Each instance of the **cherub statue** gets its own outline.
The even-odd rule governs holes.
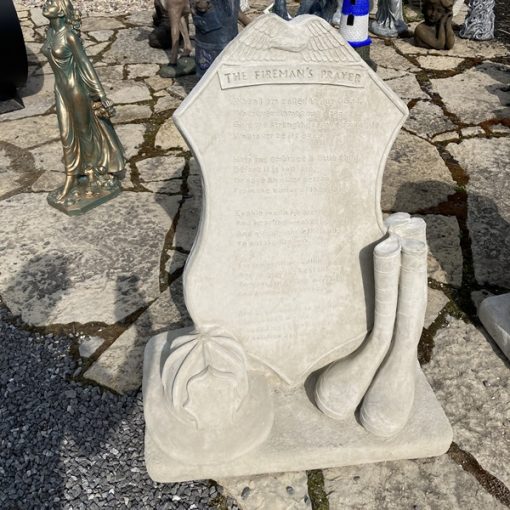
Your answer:
[[[109,101],[97,75],[84,50],[79,33],[80,21],[79,14],[74,8],[70,0],[46,0],[43,9],[43,15],[49,19],[50,23],[42,50],[51,65],[55,78],[56,108],[64,154],[66,177],[63,187],[50,193],[48,200],[50,204],[69,214],[79,214],[115,196],[120,190],[120,184],[114,175],[124,170],[125,158],[122,146],[109,119],[114,114],[113,103]]]
[[[452,18],[453,0],[424,0],[422,11],[425,19],[426,20],[416,27],[414,34],[415,44],[419,47],[448,50],[454,47],[455,37],[452,27]]]

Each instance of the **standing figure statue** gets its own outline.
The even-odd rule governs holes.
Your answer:
[[[452,18],[453,0],[425,0],[422,9],[425,21],[416,27],[414,34],[415,44],[420,47],[442,50],[448,50],[454,47],[455,39],[455,35],[452,26]]]
[[[114,175],[124,170],[125,158],[122,146],[110,121],[110,117],[114,114],[113,103],[109,101],[96,73],[84,50],[79,33],[80,21],[79,14],[74,8],[70,0],[46,0],[42,13],[50,22],[46,39],[42,50],[54,71],[56,107],[63,147],[66,176],[64,186],[50,193],[47,200],[51,205],[71,215],[80,214],[116,196],[120,191],[119,181]]]
[[[403,18],[403,11],[402,0],[379,0],[376,14],[376,18],[371,24],[370,31],[377,35],[385,37],[398,37],[399,34],[406,32],[408,28]]]
[[[495,16],[494,12],[495,4],[495,0],[470,0],[468,14],[462,27],[459,32],[459,36],[466,39],[483,40],[494,39],[494,32]]]

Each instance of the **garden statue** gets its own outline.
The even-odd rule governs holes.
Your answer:
[[[170,23],[166,9],[161,0],[154,0],[154,7],[155,11],[153,15],[153,21],[154,29],[149,35],[149,45],[154,48],[167,49],[171,47]]]
[[[381,185],[388,152],[408,114],[407,107],[334,28],[318,16],[306,15],[287,21],[272,13],[256,19],[223,51],[172,117],[198,162],[204,193],[200,224],[183,276],[184,300],[194,326],[153,336],[145,349],[143,381],[146,467],[155,482],[222,478],[440,455],[449,449],[452,429],[419,368],[417,353],[427,306],[427,249],[425,220],[397,212],[383,220],[380,204]]]
[[[424,0],[422,11],[425,19],[426,20],[416,27],[414,34],[415,44],[420,47],[442,50],[440,49],[448,50],[454,47],[455,37],[452,27],[452,16],[453,0]]]
[[[53,206],[70,215],[80,214],[116,196],[120,191],[120,183],[115,175],[124,170],[125,162],[123,149],[109,118],[114,114],[113,104],[108,99],[96,73],[84,50],[79,32],[80,17],[70,0],[46,0],[42,12],[50,21],[45,42],[42,49],[52,68],[55,76],[55,87],[56,107],[64,153],[64,160],[66,175],[64,186],[50,193],[47,201]]]
[[[11,0],[6,0],[0,3],[0,52],[3,58],[2,69],[2,73],[0,73],[0,114],[23,108],[23,104],[18,94],[17,89],[23,86],[27,80],[28,70],[27,55],[22,30],[16,12],[15,8]]]
[[[191,12],[189,0],[166,0],[165,4],[168,24],[170,28],[171,48],[169,61],[169,65],[163,67],[160,71],[160,75],[168,78],[172,78],[189,74],[194,74],[195,70],[195,66],[192,58],[190,58],[192,49],[188,27],[188,20]],[[183,52],[181,58],[178,59],[179,44],[181,36],[183,40]]]
[[[468,14],[462,27],[459,32],[459,36],[466,39],[483,40],[488,40],[494,38],[494,30],[495,16],[494,12],[495,4],[495,0],[470,0]]]
[[[403,19],[403,13],[402,0],[379,0],[376,18],[371,24],[370,29],[374,34],[385,37],[396,37],[400,34],[406,32],[408,29],[407,25]]]
[[[191,5],[192,15],[196,30],[195,43],[195,51],[196,71],[198,76],[202,76],[216,58],[230,41],[234,39],[238,33],[238,26],[237,22],[240,9],[240,0],[192,0]]]

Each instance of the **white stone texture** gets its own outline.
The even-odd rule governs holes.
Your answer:
[[[147,105],[128,104],[126,105],[119,105],[115,106],[115,111],[116,113],[112,120],[114,124],[132,122],[138,120],[146,120],[150,118],[152,114],[151,108]]]
[[[159,65],[155,64],[133,64],[127,66],[127,76],[129,79],[144,78],[152,77],[156,75],[159,69]]]
[[[424,328],[427,329],[430,327],[437,318],[443,309],[449,301],[448,297],[442,292],[442,291],[430,288],[428,290],[428,300],[424,324]]]
[[[136,390],[140,388],[142,381],[143,356],[146,343],[149,337],[162,331],[180,328],[190,324],[190,320],[184,304],[182,292],[182,278],[172,284],[169,289],[161,293],[158,297],[138,319],[123,333],[115,341],[84,374],[86,378],[94,381],[119,393],[124,393]]]
[[[25,87],[21,88],[19,92],[24,104],[25,108],[19,110],[4,114],[0,117],[1,121],[6,121],[42,115],[49,112],[50,109],[54,107],[55,103],[54,82],[54,78],[52,74],[46,75],[40,74],[29,78]]]
[[[83,18],[82,21],[81,30],[84,32],[91,32],[107,30],[113,30],[125,28],[125,26],[118,20],[112,17],[93,16],[91,17]]]
[[[197,83],[198,79],[196,75],[190,75],[188,76],[184,76],[177,79],[174,82],[168,89],[170,93],[184,100],[190,92]]]
[[[90,33],[87,34],[92,37],[97,41],[100,42],[104,42],[109,41],[112,37],[114,33],[113,30],[96,30],[88,32]]]
[[[48,115],[9,121],[4,121],[0,122],[0,141],[9,143],[21,148],[31,148],[60,138],[60,134],[56,115]]]
[[[226,493],[232,497],[241,505],[243,510],[311,510],[311,504],[308,494],[308,481],[306,471],[288,473],[280,473],[272,475],[264,475],[247,478],[234,478],[217,480],[218,484],[224,487]]]
[[[86,54],[90,57],[95,57],[98,55],[109,46],[109,42],[101,42],[103,43],[94,44],[86,47]]]
[[[180,193],[182,184],[182,173],[185,166],[185,158],[169,155],[166,156],[151,158],[143,160],[137,163],[138,172],[139,172],[140,183],[146,188],[154,192],[165,193]]]
[[[455,128],[455,126],[448,117],[445,116],[443,110],[438,106],[428,101],[419,100],[412,108],[404,126],[405,129],[425,138],[431,139],[435,135]]]
[[[408,72],[403,70],[398,70],[390,68],[385,67],[382,65],[378,65],[377,70],[377,75],[381,77],[385,81],[397,78],[402,78],[408,75]]]
[[[430,143],[412,134],[401,130],[389,154],[383,179],[381,206],[384,211],[397,211],[414,212],[435,206],[447,200],[448,196],[455,193],[455,183],[447,167],[436,148]]]
[[[466,58],[479,58],[490,59],[505,56],[508,51],[503,43],[495,41],[474,41],[463,39],[456,37],[454,47],[449,50],[439,50],[417,47],[412,38],[406,39],[398,39],[394,40],[394,44],[399,51],[407,55],[433,55]]]
[[[433,137],[432,140],[433,143],[440,143],[444,142],[455,141],[460,139],[460,134],[456,131],[450,131],[448,132],[439,134]]]
[[[455,69],[459,65],[465,60],[460,57],[443,56],[433,55],[429,55],[425,56],[420,56],[416,58],[420,66],[425,69],[442,71]]]
[[[467,124],[477,124],[488,120],[506,118],[510,113],[510,90],[508,90],[508,83],[510,79],[510,66],[488,62],[486,62],[451,78],[431,79],[431,83],[434,91],[439,94],[449,112],[454,114],[463,122]]]
[[[116,39],[112,44],[110,48],[103,56],[103,62],[116,64],[120,63],[125,64],[144,64],[148,63],[157,64],[168,64],[169,56],[166,51],[159,49],[151,48],[148,43],[148,29],[135,27],[117,31]]]
[[[109,85],[107,95],[115,104],[122,104],[135,103],[151,100],[151,95],[146,85],[141,82],[137,82],[130,80],[126,80]]]
[[[489,297],[482,302],[478,309],[478,313],[481,321],[488,332],[508,359],[510,359],[510,294],[502,294],[504,295],[493,296]]]
[[[52,191],[63,184],[65,177],[65,169],[63,159],[63,151],[61,141],[46,144],[30,150],[30,152],[34,159],[34,165],[38,173],[42,172],[35,182],[32,184],[31,189],[36,192],[43,191]]]
[[[443,509],[478,509],[487,508],[503,510],[505,506],[479,486],[472,476],[451,460],[447,455],[432,459],[408,460],[396,462],[388,462],[324,470],[324,483],[329,502],[329,508],[333,510],[349,509],[364,510]]]
[[[149,86],[149,87],[155,91],[160,91],[169,88],[173,84],[173,80],[168,78],[163,78],[157,75],[151,77],[144,80]]]
[[[377,64],[391,69],[403,71],[417,72],[419,68],[403,56],[397,53],[393,47],[394,46],[384,44],[384,40],[374,38],[372,45],[370,47],[370,58]]]
[[[137,25],[147,27],[151,26],[153,21],[152,16],[153,12],[150,10],[139,10],[139,11],[131,13],[126,19],[127,22],[132,25]]]
[[[35,167],[33,156],[27,151],[10,144],[0,141],[0,200],[22,190],[34,182],[40,174]]]
[[[99,322],[113,324],[146,305],[159,296],[159,263],[166,235],[178,208],[178,197],[161,197],[155,200],[153,194],[123,192],[120,196],[80,217],[69,217],[47,205],[45,194],[22,194],[3,201],[0,210],[1,235],[3,243],[0,253],[0,265],[3,269],[0,278],[0,293],[7,306],[26,323],[41,326],[56,324]]]
[[[385,80],[386,82],[399,97],[406,101],[409,101],[415,99],[429,99],[429,97],[421,88],[415,76],[410,73],[408,73],[402,77]]]
[[[167,250],[167,254],[168,258],[165,268],[166,272],[170,275],[174,273],[183,269],[187,259],[188,255],[174,249],[169,249],[171,250]]]
[[[155,113],[159,113],[163,111],[174,110],[181,104],[182,100],[178,99],[170,95],[166,95],[160,98],[159,98],[156,104],[154,109]]]
[[[434,338],[435,345],[430,363],[424,366],[424,371],[445,411],[452,425],[456,444],[463,450],[473,455],[483,468],[500,480],[508,487],[510,483],[510,451],[508,447],[510,439],[510,381],[507,362],[495,352],[492,342],[471,324],[453,318],[447,326],[439,331]]]
[[[120,65],[96,65],[96,71],[102,84],[106,91],[111,90],[115,90],[115,88],[124,78],[124,66]]]
[[[460,243],[460,231],[457,219],[453,217],[437,215],[426,215],[422,217],[427,222],[427,240],[429,245],[428,266],[429,277],[438,282],[449,284],[455,287],[460,287],[462,283],[463,258]]]
[[[510,138],[503,137],[490,139],[475,138],[464,140],[458,144],[448,144],[447,149],[469,175],[469,181],[467,185],[468,199],[468,219],[467,224],[469,228],[475,275],[479,285],[490,284],[510,289]]]
[[[42,13],[42,9],[38,7],[30,9],[30,17],[34,25],[38,27],[41,26],[45,26],[48,24],[48,20]]]
[[[496,125],[491,125],[490,128],[491,132],[495,134],[502,134],[506,135],[510,134],[510,127],[500,124],[494,124]]]
[[[186,252],[190,251],[197,234],[202,204],[202,192],[201,179],[200,175],[194,174],[190,174],[187,179],[188,193],[181,208],[175,234],[172,243],[172,247],[183,250]]]
[[[144,141],[144,136],[147,128],[147,124],[125,124],[114,127],[123,145],[127,159],[129,159],[137,154],[142,146]]]
[[[186,143],[177,129],[172,118],[168,118],[162,125],[159,130],[156,136],[155,143],[156,148],[160,148],[166,150],[173,148],[179,148],[183,150],[189,150]]]
[[[482,136],[486,135],[484,129],[479,126],[473,126],[461,129],[461,134],[463,138],[478,136]]]
[[[102,346],[105,341],[102,337],[93,336],[91,337],[87,337],[81,340],[79,346],[79,353],[81,357],[85,358],[89,358]]]
[[[146,424],[146,461],[149,475],[157,481],[248,475],[402,457],[428,456],[445,452],[451,440],[451,430],[417,366],[415,351],[404,378],[417,376],[416,399],[406,399],[406,416],[400,437],[384,441],[366,433],[352,415],[340,426],[312,407],[303,385],[309,373],[356,350],[371,327],[374,304],[372,249],[385,233],[378,201],[386,154],[408,112],[395,93],[362,64],[359,56],[331,27],[318,17],[298,17],[289,24],[274,15],[257,18],[229,45],[173,116],[199,159],[206,193],[201,222],[184,274],[186,303],[197,329],[154,336],[147,346],[144,371],[144,400]],[[306,78],[295,72],[258,74],[256,65],[293,70],[306,63],[310,71]],[[317,119],[319,137],[303,131],[299,118]],[[425,313],[425,247],[423,243],[419,288]],[[173,246],[180,246],[179,231],[188,199],[183,202]],[[365,126],[370,125],[374,136],[366,136]],[[271,35],[260,43],[260,32]],[[185,93],[188,82],[178,81]]]

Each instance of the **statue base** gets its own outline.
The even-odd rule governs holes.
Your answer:
[[[367,432],[358,422],[355,416],[342,421],[332,419],[323,414],[310,399],[305,387],[313,389],[315,381],[312,375],[304,386],[287,390],[273,387],[271,392],[275,415],[272,429],[267,439],[259,446],[232,461],[214,464],[186,464],[163,453],[152,438],[151,431],[146,426],[145,441],[145,461],[149,475],[154,481],[166,483],[200,479],[212,479],[269,473],[317,469],[386,461],[437,456],[447,452],[452,440],[452,428],[418,364],[417,367],[416,392],[411,417],[402,432],[388,439],[382,439]],[[158,389],[153,386],[159,379],[150,375],[158,373],[165,360],[167,339],[160,335],[150,340],[145,350],[143,394],[145,403],[147,393]],[[180,331],[172,331],[168,337],[180,336]]]
[[[49,193],[47,200],[51,206],[70,216],[76,216],[81,215],[98,206],[114,198],[119,195],[121,191],[121,187],[117,178],[112,176],[111,184],[99,187],[92,192],[88,191],[88,178],[80,178],[78,183],[71,191],[68,197],[63,201],[59,201],[57,198],[62,191],[63,187],[57,189]]]

